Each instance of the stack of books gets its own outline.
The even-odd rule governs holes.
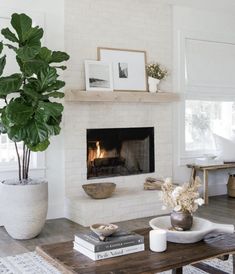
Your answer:
[[[106,238],[105,237],[105,241],[101,241],[95,233],[91,231],[87,233],[76,233],[74,241],[74,249],[86,256],[95,261],[98,260],[115,257],[125,255],[142,251],[144,251],[144,237],[133,232],[119,231],[116,232],[112,235]]]

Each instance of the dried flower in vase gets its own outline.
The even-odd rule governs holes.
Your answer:
[[[172,182],[172,178],[167,178],[162,186],[162,199],[165,206],[168,207],[172,208],[174,211],[179,212],[187,212],[191,213],[195,212],[198,208],[200,206],[204,204],[204,200],[203,199],[199,197],[199,188],[201,185],[201,181],[199,177],[196,177],[194,181],[193,179],[190,183],[186,183],[181,186],[179,186],[175,187]]]
[[[168,73],[166,69],[162,68],[160,64],[158,63],[151,63],[146,66],[147,75],[150,77],[161,80],[165,78],[166,77]]]

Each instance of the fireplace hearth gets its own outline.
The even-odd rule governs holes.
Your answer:
[[[131,175],[154,172],[154,127],[142,127],[140,128],[117,128],[95,129],[87,129],[87,178],[89,179]]]

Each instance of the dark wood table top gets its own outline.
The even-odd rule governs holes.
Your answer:
[[[211,237],[197,243],[191,244],[178,244],[168,242],[167,251],[160,253],[156,253],[149,250],[149,239],[148,234],[150,229],[142,229],[135,232],[145,236],[145,251],[128,255],[97,261],[94,261],[74,250],[73,249],[73,241],[68,242],[45,245],[37,247],[36,250],[39,254],[56,267],[63,273],[96,274],[119,274],[123,273],[134,274],[138,273],[147,274],[151,274],[168,270],[180,268],[186,265],[228,254],[235,254],[235,234],[224,234],[210,235]]]

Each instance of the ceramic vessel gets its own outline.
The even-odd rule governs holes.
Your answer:
[[[158,90],[158,85],[160,82],[160,80],[149,76],[148,78],[149,92],[152,93],[156,93]]]
[[[30,239],[36,237],[41,231],[45,223],[48,207],[48,183],[44,181],[35,181],[35,183],[27,184],[20,184],[14,185],[1,182],[0,187],[0,193],[2,198],[3,208],[7,209],[4,213],[3,220],[5,228],[11,237],[15,239],[21,240]]]
[[[190,230],[193,224],[193,217],[191,213],[189,212],[184,212],[178,211],[180,212],[174,211],[173,210],[170,216],[171,222],[172,227],[176,230],[179,231],[183,231]]]
[[[150,226],[154,229],[162,229],[166,230],[167,234],[167,241],[178,243],[193,243],[197,242],[201,240],[206,236],[211,233],[234,233],[234,225],[214,223],[205,219],[196,217],[194,217],[193,224],[191,230],[185,231],[180,231],[170,230],[171,226],[170,217],[168,216],[161,216],[163,217],[158,217],[153,219],[149,221]]]
[[[90,226],[90,229],[96,234],[100,237],[107,237],[111,235],[117,231],[118,230],[118,226],[113,224],[94,224]]]
[[[86,184],[82,185],[83,188],[87,195],[94,199],[104,199],[110,197],[113,193],[115,191],[116,185],[115,183],[94,183],[90,184]]]
[[[230,174],[229,177],[227,187],[227,192],[229,197],[233,197],[234,199],[235,195],[235,176],[234,174]]]

